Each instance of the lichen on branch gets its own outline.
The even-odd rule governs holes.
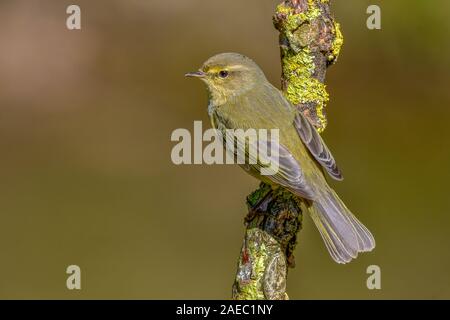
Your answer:
[[[306,0],[286,1],[278,5],[273,19],[274,25],[280,32],[280,42],[282,69],[282,88],[287,98],[302,111],[321,133],[326,128],[327,122],[325,107],[329,100],[329,96],[324,83],[326,67],[336,61],[343,43],[343,39],[339,24],[333,20],[330,14],[328,1]]]

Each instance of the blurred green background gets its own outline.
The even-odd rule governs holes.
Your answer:
[[[279,85],[280,68],[277,33],[270,19],[279,0],[189,0],[173,2],[155,0],[75,1],[82,9],[82,31],[66,30],[66,8],[73,1],[0,1],[0,254],[0,298],[63,298],[214,299],[229,298],[244,230],[245,198],[259,183],[235,166],[174,166],[171,161],[171,132],[178,127],[192,129],[194,119],[209,122],[206,111],[206,94],[202,83],[184,80],[183,73],[197,69],[206,58],[218,52],[233,51],[249,55],[262,67],[273,84]],[[347,179],[333,185],[352,211],[374,232],[378,248],[345,266],[332,262],[311,220],[306,216],[296,252],[297,267],[289,272],[288,291],[291,299],[334,298],[388,299],[395,298],[450,298],[450,191],[448,185],[450,174],[450,67],[450,1],[399,0],[389,1],[335,0],[333,10],[344,31],[345,45],[338,63],[328,70],[327,83],[331,101],[328,107],[329,126],[324,135]],[[78,264],[82,271],[82,291],[69,291],[66,287],[66,266]],[[366,29],[366,7],[378,3],[382,10],[382,31]],[[382,267],[382,290],[369,291],[366,287],[366,268],[373,264]]]

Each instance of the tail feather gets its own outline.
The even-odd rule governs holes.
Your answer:
[[[356,218],[339,198],[335,192],[330,188],[314,201],[309,208],[311,217],[319,231],[332,258],[338,263],[347,263],[356,258],[359,252],[364,252],[371,251],[375,246],[375,241],[369,230]]]

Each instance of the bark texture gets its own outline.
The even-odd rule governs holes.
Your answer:
[[[282,71],[281,82],[284,94],[316,127],[320,133],[325,129],[327,122],[325,108],[329,98],[324,84],[327,67],[336,62],[343,42],[339,24],[334,21],[330,11],[330,4],[328,0],[287,0],[277,6],[273,21],[275,27],[280,33],[279,41],[281,56]],[[302,226],[302,210],[300,202],[291,193],[281,190],[274,191],[267,185],[262,182],[259,188],[247,197],[247,204],[251,213],[247,218],[246,231],[238,262],[238,267],[231,298],[240,300],[251,299],[288,299],[286,288],[288,268],[296,266],[293,253],[297,243],[297,236]]]

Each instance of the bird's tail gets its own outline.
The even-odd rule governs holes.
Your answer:
[[[371,251],[375,246],[375,242],[374,238],[370,232],[350,211],[330,187],[317,199],[310,204],[309,211],[311,216],[322,237],[329,252],[332,258],[338,263],[344,264],[349,262],[358,256],[358,252],[364,252]]]

